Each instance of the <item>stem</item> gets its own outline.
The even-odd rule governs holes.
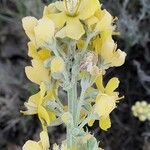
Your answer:
[[[84,54],[86,51],[90,42],[92,38],[98,34],[99,33],[91,33],[87,35],[87,38],[84,46],[82,50],[82,54]]]
[[[70,128],[70,125],[68,123],[67,128],[67,146],[68,150],[72,148],[73,146],[73,139],[72,132]]]
[[[78,104],[77,110],[78,108],[76,116],[76,123],[78,124],[80,119],[80,115],[83,103],[84,99],[85,91],[87,91],[82,89],[80,97]]]
[[[64,51],[65,50],[61,50],[63,49],[57,44],[57,50],[63,58],[65,60],[66,59],[66,55]]]
[[[57,47],[56,40],[54,38],[53,44],[49,45],[48,48],[53,51],[54,55],[57,57],[61,56],[60,55],[57,49]]]
[[[85,120],[79,125],[80,130],[81,129],[91,120],[91,116],[93,115],[89,114]]]
[[[77,80],[72,86],[70,89],[69,88],[67,92],[68,96],[68,110],[72,116],[72,123],[67,126],[67,144],[69,149],[71,149],[75,146],[75,142],[72,132],[72,128],[77,126],[76,122],[75,121],[76,114],[77,108]]]

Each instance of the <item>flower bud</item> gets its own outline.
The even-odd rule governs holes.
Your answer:
[[[56,57],[52,59],[51,64],[51,72],[54,73],[62,73],[64,71],[65,65],[63,59],[60,57]]]
[[[140,101],[136,102],[134,106],[132,106],[132,109],[131,107],[134,116],[139,118],[139,120],[143,122],[143,121],[150,120],[150,103],[149,105],[146,101],[138,102]]]

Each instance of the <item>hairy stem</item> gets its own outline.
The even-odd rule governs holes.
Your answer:
[[[67,144],[69,149],[73,149],[71,148],[75,147],[76,143],[75,145],[75,140],[73,135],[72,132],[72,128],[77,126],[77,125],[75,121],[76,114],[77,108],[77,82],[75,82],[70,89],[69,88],[67,92],[68,96],[68,110],[72,116],[72,123],[67,126]]]

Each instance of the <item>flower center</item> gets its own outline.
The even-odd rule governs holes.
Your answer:
[[[78,12],[80,6],[81,0],[64,0],[66,10],[68,14],[68,15],[73,16],[75,16]]]

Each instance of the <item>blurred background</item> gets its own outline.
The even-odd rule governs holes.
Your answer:
[[[118,108],[111,114],[112,123],[112,127],[107,133],[100,130],[97,122],[93,127],[89,129],[97,138],[102,146],[106,150],[150,150],[150,122],[141,122],[133,116],[131,109],[132,105],[137,101],[145,100],[150,103],[150,0],[101,0],[103,7],[110,11],[113,16],[117,16],[119,19],[117,23],[118,25],[118,29],[122,34],[118,37],[114,37],[118,42],[118,46],[127,53],[126,63],[121,67],[110,69],[106,76],[106,80],[114,76],[118,77],[121,82],[119,90],[123,96],[125,94],[125,99],[119,103]],[[24,67],[30,63],[30,59],[27,55],[27,39],[22,28],[21,20],[24,16],[31,15],[39,18],[42,16],[42,12],[44,5],[49,4],[52,0],[0,0],[0,150],[21,150],[21,146],[29,139],[36,139],[41,129],[39,122],[36,116],[27,117],[23,116],[19,112],[25,102],[31,94],[35,93],[38,88],[27,79],[24,73]],[[65,129],[64,126],[49,128],[51,144],[57,142],[59,145],[65,136]]]

